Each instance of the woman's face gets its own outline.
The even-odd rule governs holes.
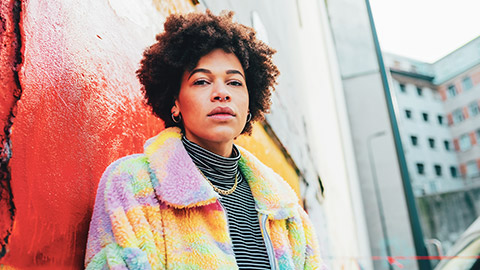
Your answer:
[[[245,125],[248,112],[249,98],[244,71],[238,58],[232,53],[227,53],[221,49],[216,49],[201,58],[193,70],[184,72],[181,83],[179,95],[171,112],[175,115],[181,114],[186,138],[209,150],[225,143],[230,149],[234,138],[240,135]]]

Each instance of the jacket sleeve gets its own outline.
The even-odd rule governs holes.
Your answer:
[[[304,269],[315,269],[326,270],[328,269],[321,258],[320,249],[317,237],[312,224],[307,214],[303,209],[304,208],[299,207],[300,215],[304,229],[305,236],[306,240],[305,263]]]
[[[162,224],[154,220],[161,219],[160,207],[152,207],[146,210],[146,205],[155,206],[155,198],[147,170],[140,157],[134,157],[130,156],[119,160],[110,165],[103,175],[99,183],[93,214],[89,230],[85,262],[86,269],[164,269],[164,254],[156,247],[163,246],[163,234],[156,232],[163,231],[150,223]]]

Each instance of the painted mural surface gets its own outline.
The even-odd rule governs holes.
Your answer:
[[[143,50],[154,41],[155,34],[160,32],[165,16],[170,12],[193,10],[191,1],[139,1],[109,0],[73,1],[7,0],[1,2],[0,45],[0,80],[2,89],[0,99],[0,118],[3,124],[1,160],[0,213],[0,268],[29,269],[82,269],[87,232],[95,197],[97,183],[106,166],[119,157],[142,151],[144,141],[159,132],[164,127],[142,103],[142,95],[135,74]]]

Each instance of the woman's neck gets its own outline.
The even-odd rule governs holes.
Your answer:
[[[200,140],[187,134],[185,134],[186,139],[187,139],[192,142],[193,142],[203,148],[218,155],[225,157],[230,157],[232,156],[233,146],[233,139],[229,141],[225,142],[213,142],[205,140]]]
[[[213,184],[218,187],[229,189],[233,186],[238,178],[239,184],[242,180],[239,175],[238,164],[241,156],[234,144],[233,147],[232,157],[223,157],[204,148],[189,140],[185,136],[181,138],[186,151],[191,158],[193,162],[206,178]]]

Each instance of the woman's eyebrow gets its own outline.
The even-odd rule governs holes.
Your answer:
[[[192,71],[189,76],[188,79],[190,79],[190,77],[196,73],[200,72],[209,74],[213,74],[212,73],[210,70],[202,68],[197,68]],[[242,76],[245,79],[244,75],[238,70],[228,70],[227,69],[226,74],[238,74]]]
[[[226,74],[238,74],[240,75],[245,79],[244,75],[239,71],[237,70],[228,70],[227,69]]]
[[[197,68],[199,69],[194,69],[190,74],[188,78],[189,80],[190,78],[190,77],[196,73],[200,72],[205,73],[211,74],[212,72],[210,70],[202,68]]]

